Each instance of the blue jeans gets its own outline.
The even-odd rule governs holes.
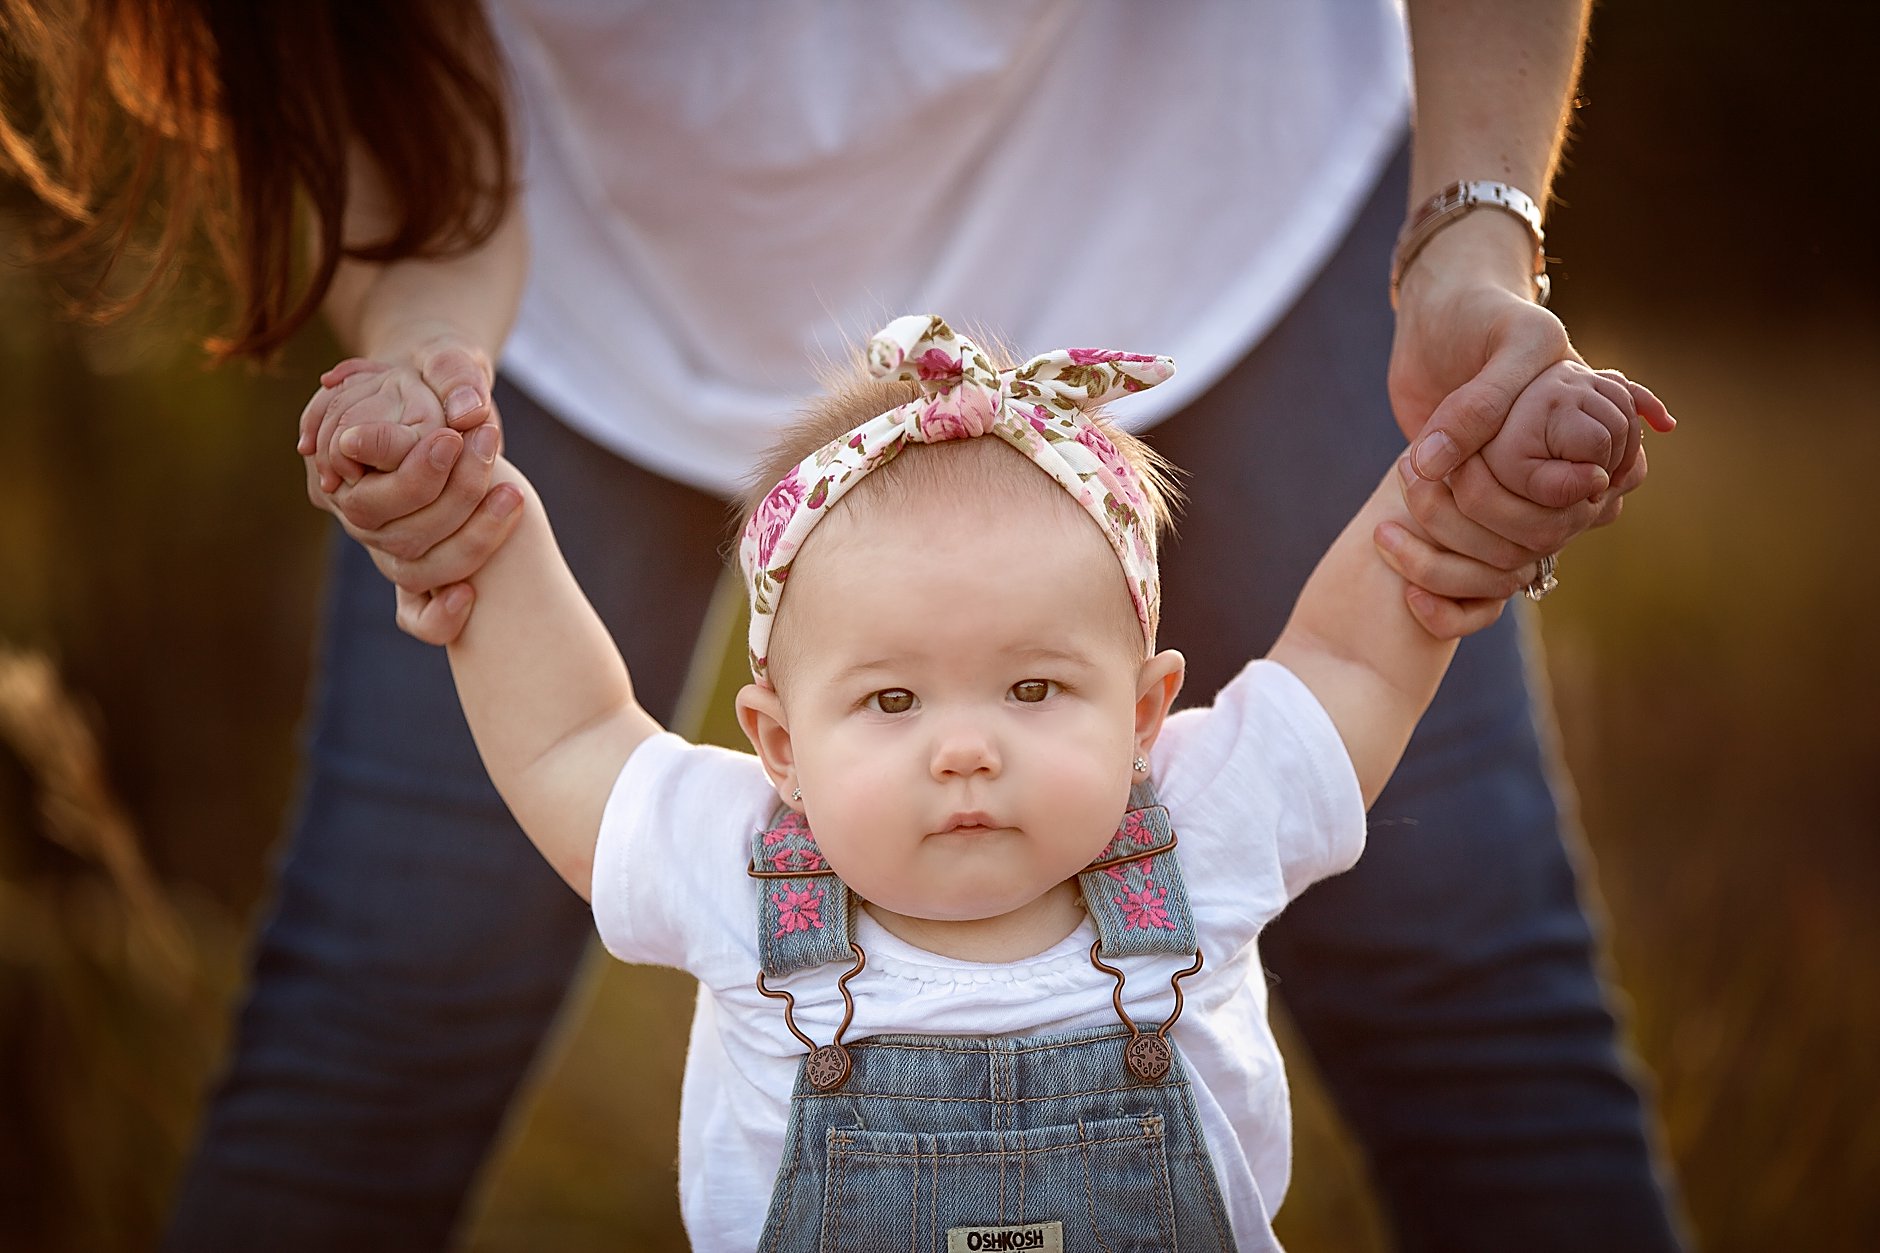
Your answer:
[[[301,809],[255,955],[252,988],[172,1219],[171,1249],[426,1249],[445,1245],[502,1114],[560,1001],[590,926],[586,912],[517,833],[483,774],[453,696],[444,657],[395,631],[390,592],[362,553],[338,538]],[[1305,895],[1267,934],[1266,959],[1334,1094],[1364,1144],[1403,1250],[1675,1249],[1639,1096],[1628,1075],[1547,774],[1513,615],[1464,644],[1397,777],[1372,811],[1374,838],[1359,867]],[[1163,637],[1189,656],[1188,693],[1201,700],[1273,640],[1305,575],[1402,446],[1383,389],[1392,328],[1383,285],[1407,171],[1400,156],[1343,244],[1293,310],[1230,376],[1155,432],[1157,447],[1193,472],[1193,502],[1164,563]],[[648,710],[666,719],[716,572],[725,528],[721,503],[606,455],[507,386],[498,392],[512,454],[541,490],[574,570],[618,640]],[[656,605],[633,598],[644,587],[663,589]]]

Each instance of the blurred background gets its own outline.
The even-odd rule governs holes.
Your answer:
[[[1572,147],[1550,223],[1556,302],[1583,353],[1655,387],[1684,425],[1651,441],[1651,477],[1618,526],[1578,542],[1540,624],[1611,954],[1693,1230],[1708,1250],[1880,1249],[1880,719],[1880,585],[1861,537],[1880,464],[1880,275],[1874,236],[1873,22],[1865,7],[1717,2],[1616,5],[1598,12]],[[0,1249],[116,1251],[151,1245],[214,1065],[294,783],[295,740],[321,579],[322,519],[305,502],[292,424],[334,345],[310,333],[271,371],[206,370],[179,323],[155,316],[101,333],[70,324],[42,277],[22,267],[25,194],[0,192],[0,739]],[[598,961],[489,1173],[467,1241],[477,1250],[678,1248],[674,1125],[690,980]],[[1278,1227],[1294,1253],[1383,1249],[1358,1159],[1296,1058],[1300,1128],[1295,1180]]]

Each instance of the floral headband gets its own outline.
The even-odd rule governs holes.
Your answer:
[[[1160,608],[1153,516],[1139,478],[1105,434],[1086,416],[1083,409],[1166,381],[1175,371],[1169,357],[1071,348],[1037,356],[1014,370],[996,372],[979,348],[936,316],[910,315],[896,319],[871,338],[865,351],[869,370],[877,378],[918,381],[922,392],[916,399],[874,417],[806,457],[767,494],[744,529],[739,554],[750,597],[749,659],[755,681],[766,686],[769,641],[791,563],[810,531],[838,500],[870,471],[888,462],[908,443],[930,443],[995,434],[1028,457],[1068,491],[1101,528],[1122,565],[1145,640],[1152,641]]]

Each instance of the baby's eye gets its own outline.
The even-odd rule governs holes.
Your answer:
[[[905,689],[896,688],[883,690],[870,694],[863,703],[868,709],[887,714],[897,714],[909,712],[915,706],[915,698],[912,692]]]
[[[1050,680],[1033,679],[1021,681],[1013,685],[1010,690],[1015,699],[1023,703],[1037,703],[1043,701],[1057,689],[1058,685]]]

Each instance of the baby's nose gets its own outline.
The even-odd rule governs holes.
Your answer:
[[[935,741],[932,758],[932,774],[937,779],[985,774],[996,777],[1001,768],[1001,759],[995,740],[981,728],[966,722],[946,727]]]

